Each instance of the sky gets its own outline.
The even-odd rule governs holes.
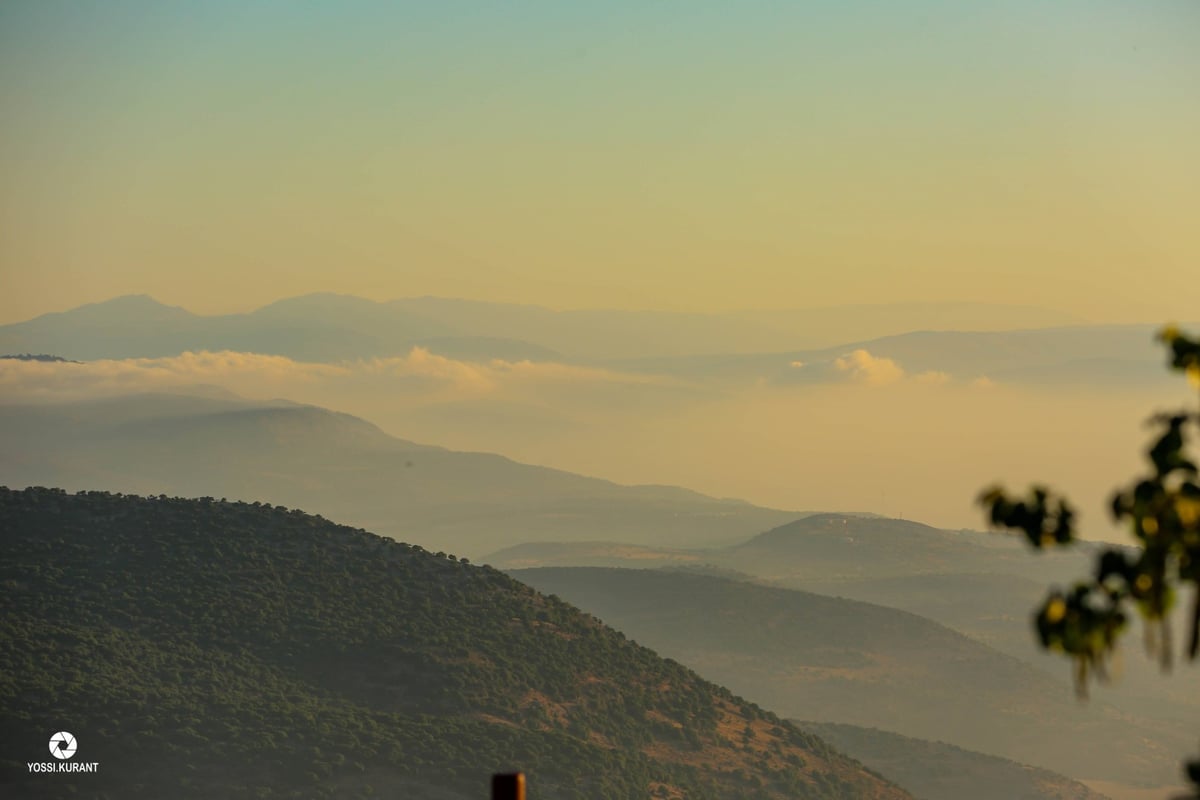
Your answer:
[[[943,1],[498,3],[312,2],[75,2],[11,0],[0,12],[0,323],[131,293],[144,293],[203,314],[247,310],[286,296],[329,290],[381,299],[429,294],[546,305],[714,311],[869,303],[974,301],[1038,305],[1098,322],[1191,318],[1200,245],[1193,218],[1200,205],[1200,4],[1190,0],[969,3]]]

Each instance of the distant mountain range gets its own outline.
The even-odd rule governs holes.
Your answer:
[[[416,797],[463,800],[485,797],[490,772],[527,771],[534,797],[581,800],[621,797],[911,800],[907,793],[809,734],[658,656],[558,599],[541,595],[498,572],[271,505],[0,488],[0,580],[5,588],[5,612],[0,618],[0,793],[10,797]],[[96,774],[30,773],[26,764],[48,762],[47,736],[66,729],[77,743],[76,761],[99,764]]]
[[[451,359],[480,362],[493,360],[569,363],[711,383],[747,385],[760,380],[777,385],[813,384],[846,379],[834,366],[837,359],[857,349],[897,362],[907,374],[935,373],[963,381],[985,377],[994,381],[1037,386],[1144,386],[1169,381],[1153,342],[1154,325],[1081,325],[1072,318],[1036,309],[975,304],[917,304],[725,314],[587,310],[559,311],[533,306],[425,297],[379,302],[346,295],[316,294],[281,300],[248,313],[202,316],[137,294],[0,326],[0,352],[41,352],[76,360],[166,357],[189,351],[235,351],[280,355],[307,362],[333,362],[403,355],[418,346]]]
[[[852,340],[830,347],[759,353],[732,353],[669,358],[653,357],[613,361],[612,366],[624,370],[702,380],[743,383],[760,377],[781,385],[799,385],[826,382],[836,377],[835,360],[861,348],[877,358],[891,359],[908,374],[937,373],[961,380],[981,378],[1016,384],[1053,386],[1076,385],[1147,385],[1168,381],[1154,337],[1159,325],[1094,325],[1086,326],[997,331],[916,331],[878,338]]]
[[[585,310],[555,311],[539,307],[425,297],[382,303],[345,295],[319,294],[281,300],[249,313],[205,316],[162,304],[145,295],[131,295],[0,327],[0,352],[48,352],[74,359],[157,357],[199,350],[231,350],[284,355],[305,361],[331,361],[401,354],[418,345],[452,358],[478,359],[595,361],[685,357],[706,354],[773,354],[725,362],[710,358],[676,364],[646,363],[646,367],[674,371],[759,368],[758,360],[776,358],[783,353],[817,358],[822,348],[918,330],[963,330],[988,331],[1053,327],[1076,323],[1071,317],[1035,309],[975,304],[907,305],[728,314]],[[970,359],[1001,341],[978,336],[942,346],[959,360]],[[914,368],[929,350],[930,343],[917,339],[882,346],[885,355],[913,356]],[[1092,327],[1061,335],[1089,343]],[[1105,349],[1084,348],[1088,357],[1105,356]],[[971,366],[986,369],[995,365],[983,363]],[[1019,340],[1012,347],[1019,350],[1026,345]],[[1121,340],[1123,328],[1111,334]],[[947,369],[941,362],[929,368]],[[1015,367],[1027,366],[1018,358]]]
[[[704,495],[670,486],[626,486],[557,470],[521,464],[494,454],[458,452],[394,438],[362,419],[313,407],[288,403],[260,404],[210,392],[205,395],[143,394],[79,402],[0,405],[0,483],[15,487],[43,486],[267,501],[286,506],[299,506],[434,549],[476,556],[529,539],[580,540],[619,537],[668,545],[717,544],[737,541],[802,515]]]
[[[597,568],[546,568],[510,571],[513,576],[543,592],[554,593],[650,647],[784,715],[874,727],[924,739],[950,741],[959,746],[1062,772],[1073,777],[1164,786],[1178,779],[1180,758],[1193,747],[1194,726],[1119,711],[1096,697],[1087,705],[1078,704],[1067,682],[926,619],[895,609],[826,596],[683,572]]]

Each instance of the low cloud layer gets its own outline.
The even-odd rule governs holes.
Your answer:
[[[865,349],[860,348],[827,362],[808,363],[800,361],[790,361],[788,372],[775,383],[792,385],[842,383],[847,382],[874,387],[894,386],[903,382],[914,382],[929,385],[940,385],[952,383],[953,378],[947,371],[929,370],[917,373],[910,373],[895,359],[875,355]]]
[[[1115,483],[1136,470],[1145,432],[1140,423],[1148,412],[1172,404],[1153,387],[1138,393],[1029,389],[930,370],[910,374],[901,362],[859,349],[823,363],[775,365],[773,374],[692,380],[556,363],[454,360],[417,347],[404,356],[333,364],[303,363],[284,357],[231,352],[189,353],[170,358],[97,361],[79,364],[0,360],[0,402],[44,402],[156,391],[187,392],[214,386],[254,400],[287,399],[356,414],[405,439],[459,449],[498,452],[517,459],[629,483],[668,483],[781,508],[874,511],[950,526],[980,526],[983,520],[971,503],[979,487],[1001,479],[1013,485],[1044,479],[1073,492],[1083,508],[1100,508]],[[1090,518],[1107,528],[1104,514]]]
[[[253,397],[274,397],[286,392],[339,385],[381,389],[402,389],[411,398],[425,395],[466,396],[493,394],[524,385],[583,384],[654,385],[664,381],[645,375],[626,375],[606,370],[551,363],[493,361],[478,363],[450,359],[417,347],[404,356],[332,364],[301,362],[282,356],[234,352],[188,352],[174,357],[74,362],[47,362],[0,359],[0,398],[11,402],[30,398],[69,397],[176,389],[199,385],[217,385]]]

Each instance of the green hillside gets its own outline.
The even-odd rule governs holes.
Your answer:
[[[282,508],[255,504],[0,488],[0,578],[6,610],[0,621],[0,795],[15,797],[483,797],[491,771],[521,768],[531,775],[532,798],[904,798],[909,796],[807,734],[651,652],[554,597],[546,597],[498,572]],[[47,737],[64,729],[78,738],[78,761],[100,763],[97,774],[29,774],[27,762],[48,762]]]

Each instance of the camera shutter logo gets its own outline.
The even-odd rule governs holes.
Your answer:
[[[75,755],[78,745],[76,739],[71,733],[65,731],[61,731],[54,734],[49,741],[49,749],[52,755],[61,760],[69,759]]]

